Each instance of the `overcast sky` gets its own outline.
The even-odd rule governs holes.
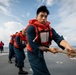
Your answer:
[[[50,12],[50,15],[48,17],[48,21],[52,22],[51,23],[51,25],[59,34],[64,36],[65,40],[67,40],[67,43],[68,41],[71,45],[75,45],[76,47],[76,0],[0,0],[0,40],[2,40],[5,44],[5,46],[9,46],[8,45],[10,39],[10,35],[21,30],[27,26],[29,20],[35,18],[36,16],[36,11],[38,7],[42,5],[46,5],[48,8]]]

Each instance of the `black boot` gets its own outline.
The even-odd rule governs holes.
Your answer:
[[[15,63],[15,66],[18,67],[18,65],[19,64]]]
[[[12,63],[11,59],[10,58],[8,61],[11,65]]]
[[[19,70],[18,74],[28,74],[28,72],[23,70],[23,68],[19,68]]]

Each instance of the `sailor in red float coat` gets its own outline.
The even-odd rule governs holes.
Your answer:
[[[3,47],[4,45],[4,44],[1,40],[0,45],[1,54],[4,49]]]

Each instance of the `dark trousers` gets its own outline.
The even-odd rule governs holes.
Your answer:
[[[2,53],[4,49],[3,50],[3,46],[0,47],[1,53]]]
[[[33,75],[51,75],[48,70],[45,62],[44,57],[42,57],[40,58],[31,52],[27,50],[28,56],[29,61],[32,69],[33,71]]]
[[[15,54],[14,51],[13,44],[9,43],[9,60],[11,60]]]
[[[15,55],[17,59],[15,60],[17,60],[17,64],[19,68],[25,67],[24,66],[24,64],[25,54],[23,49],[19,49],[15,47],[14,46]]]

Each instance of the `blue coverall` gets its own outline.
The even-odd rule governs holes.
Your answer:
[[[25,54],[23,49],[27,46],[26,45],[21,43],[20,40],[20,36],[16,36],[16,42],[19,47],[23,47],[21,48],[16,48],[14,45],[14,49],[15,53],[17,60],[16,58],[17,62],[17,66],[20,68],[23,68],[24,66],[24,64]]]
[[[33,70],[33,75],[51,75],[48,70],[44,59],[44,52],[38,49],[40,48],[37,47],[41,46],[41,44],[37,42],[33,42],[33,41],[36,36],[35,28],[31,25],[29,27],[28,25],[27,32],[27,36],[28,42],[30,45],[33,51],[32,52],[28,50],[27,49],[28,57],[32,70]],[[55,33],[57,32],[52,28],[52,32],[53,36],[51,40],[54,40],[60,47],[64,49],[64,48],[59,45],[59,44],[64,38],[61,36],[57,34],[59,33]]]
[[[11,60],[15,54],[13,46],[13,43],[9,43],[9,56],[8,57],[10,61],[11,61]],[[12,35],[11,40],[14,41],[14,37]]]

